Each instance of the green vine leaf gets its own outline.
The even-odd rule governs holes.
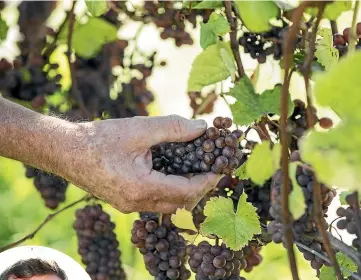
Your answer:
[[[297,162],[291,162],[289,165],[289,173],[292,183],[292,190],[290,194],[289,195],[289,209],[292,215],[295,220],[299,219],[304,214],[306,209],[306,205],[303,192],[300,185],[298,183],[296,179],[296,173],[297,167],[299,163]]]
[[[271,113],[279,115],[281,111],[280,101],[281,97],[282,86],[276,86],[271,90],[267,90],[260,94],[256,94],[250,79],[245,75],[230,91],[228,94],[236,99],[235,103],[231,105],[232,115],[233,113],[234,122],[239,125],[247,125],[259,119],[263,116],[267,114]],[[289,98],[289,114],[291,115],[293,111],[293,104]]]
[[[346,196],[350,194],[352,194],[352,192],[348,191],[344,191],[340,193],[340,201],[341,205],[348,205],[347,201],[346,200]],[[361,200],[361,192],[359,192],[358,195],[359,203]]]
[[[224,63],[221,52],[227,52],[232,60],[234,59],[229,43],[220,41],[215,44],[208,47],[201,53],[196,57],[192,65],[190,76],[188,82],[188,91],[200,91],[205,86],[216,83],[223,80],[227,79],[230,75],[230,71],[228,66]]]
[[[107,12],[108,8],[107,1],[105,0],[85,0],[85,2],[89,12],[94,16],[100,16]]]
[[[0,42],[5,40],[6,39],[9,28],[6,22],[2,17],[0,13]]]
[[[327,5],[323,14],[323,18],[326,18],[330,20],[336,20],[341,14],[341,13],[352,9],[352,1],[334,1],[333,3],[327,4]],[[307,8],[306,13],[307,13],[313,16],[317,16],[317,13],[318,9],[316,8]]]
[[[271,29],[271,25],[269,23],[270,20],[277,17],[279,15],[280,11],[274,1],[235,1],[242,21],[247,28],[252,32],[259,33],[267,31]]]
[[[335,48],[333,46],[333,38],[331,29],[323,28],[318,31],[318,33],[322,38],[317,41],[316,46],[316,50],[315,55],[317,58],[317,60],[320,64],[324,66],[326,70],[329,70],[329,68],[338,63],[339,57],[339,51]]]
[[[336,258],[339,265],[343,270],[342,272],[345,279],[347,279],[347,277],[351,276],[351,272],[356,272],[357,270],[357,265],[347,256],[343,253],[339,251],[336,255]],[[337,278],[335,274],[334,268],[332,267],[323,266],[321,269],[319,279],[322,280],[336,280]]]
[[[76,54],[80,56],[85,58],[89,58],[93,57],[101,50],[102,46],[106,43],[112,42],[117,40],[117,28],[113,25],[100,18],[93,17],[89,17],[87,22],[83,24],[76,22],[73,33],[73,47]],[[67,40],[68,27],[65,25],[64,31],[60,34],[59,38],[59,42],[66,44]]]
[[[234,205],[232,199],[222,197],[212,198],[207,203],[204,209],[204,213],[206,217],[205,221],[201,224],[201,230],[203,234],[215,234],[225,242],[228,247],[234,250],[238,250],[244,247],[252,239],[255,234],[259,234],[261,230],[259,219],[254,206],[246,201],[247,196],[244,192],[239,199],[236,213],[234,210]]]
[[[358,110],[361,108],[361,94],[360,96],[361,81],[359,73],[361,72],[361,52],[355,52],[348,55],[339,61],[337,67],[332,67],[329,71],[319,75],[315,81],[314,92],[318,104],[322,106],[331,107],[344,121],[347,119],[353,121],[361,121],[361,115]]]
[[[236,175],[239,179],[244,180],[248,179],[250,178],[248,174],[247,175],[246,166],[247,164],[245,163],[243,164],[235,170],[235,177]]]
[[[311,164],[317,175],[320,180],[321,181],[329,185],[335,185],[345,189],[354,190],[361,189],[361,155],[359,151],[361,150],[361,140],[359,136],[359,131],[361,124],[361,122],[348,122],[346,123],[342,123],[327,132],[320,132],[312,131],[308,136],[308,137],[300,141],[300,149],[303,159],[310,164]]]
[[[273,146],[272,150],[268,141],[265,141],[255,147],[252,153],[247,161],[246,168],[247,175],[250,177],[253,182],[259,185],[263,185],[280,167],[281,145],[278,143]]]
[[[210,18],[208,22],[204,24],[205,23],[201,23],[200,42],[201,47],[204,49],[211,45],[216,43],[217,41],[218,36],[222,36],[229,32],[230,30],[229,24],[226,18],[225,18],[221,15],[217,13],[213,12],[210,16]]]
[[[215,1],[208,0],[202,1],[198,3],[194,1],[187,0],[183,2],[183,6],[184,8],[199,9],[213,9],[223,7],[223,1],[219,1],[215,0]]]

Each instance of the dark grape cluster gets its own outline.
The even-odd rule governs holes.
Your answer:
[[[44,70],[44,66],[47,65],[48,69],[55,69],[59,66],[56,64],[47,64],[45,60],[42,56],[37,57],[34,55],[30,58],[26,56],[21,56],[12,62],[8,61],[4,58],[0,60],[0,90],[5,98],[11,98],[26,101],[31,101],[34,108],[42,107],[45,103],[45,96],[52,94],[60,88],[59,80],[60,81],[62,75],[57,75],[52,78],[49,77],[48,72]]]
[[[257,60],[260,64],[267,62],[266,61],[267,56],[273,55],[274,60],[280,60],[282,57],[282,43],[286,37],[288,29],[288,25],[284,22],[282,27],[274,27],[269,31],[262,33],[243,32],[243,36],[239,38],[239,43],[244,49],[244,53],[249,53],[252,58]],[[299,42],[299,37],[296,41]]]
[[[298,150],[298,139],[302,137],[305,133],[308,128],[307,117],[307,109],[306,104],[302,101],[297,99],[293,101],[294,105],[294,110],[291,116],[288,118],[287,123],[289,133],[293,135],[290,139],[290,148],[293,152],[293,150]],[[275,121],[276,125],[269,123],[269,129],[278,135],[279,133],[279,122]],[[319,121],[317,115],[317,110],[312,106],[313,120],[315,121],[311,124],[314,125]]]
[[[292,226],[293,235],[295,240],[307,246],[311,246],[316,251],[325,256],[327,256],[323,247],[322,243],[312,239],[305,238],[305,234],[311,235],[318,232],[315,223],[313,214],[314,202],[313,198],[314,186],[314,174],[311,168],[306,164],[303,166],[298,166],[296,172],[296,179],[301,188],[304,195],[304,199],[306,204],[306,212],[297,220],[293,221]],[[273,177],[271,189],[271,195],[272,201],[270,210],[270,214],[275,219],[268,224],[268,231],[272,236],[272,240],[276,243],[280,243],[284,241],[284,233],[281,209],[281,199],[282,173],[280,169]],[[320,202],[323,210],[323,217],[327,217],[327,210],[333,199],[336,194],[335,190],[329,188],[323,184],[320,184],[321,190],[321,200]],[[304,254],[305,259],[311,261],[311,266],[315,269],[321,268],[323,264],[328,264],[324,260],[300,247],[297,248]],[[301,161],[301,159],[298,151],[293,151],[291,155],[291,161]],[[325,226],[328,227],[326,222],[324,219]],[[292,186],[291,180],[290,185]]]
[[[238,141],[243,132],[239,130],[229,131],[233,121],[229,118],[218,117],[213,120],[214,127],[210,127],[202,136],[192,141],[184,143],[163,143],[152,148],[153,169],[158,170],[163,170],[168,174],[181,174],[205,172],[212,172],[217,173],[230,174],[240,165],[243,155],[240,149],[238,149]]]
[[[147,87],[147,78],[151,77],[154,61],[154,54],[148,58],[150,65],[140,64],[132,64],[128,67],[133,71],[137,71],[141,74],[141,78],[135,77],[131,77],[129,82],[125,82],[121,83],[119,91],[115,99],[110,99],[110,90],[116,78],[112,73],[112,68],[116,66],[120,66],[124,67],[124,53],[125,49],[128,45],[128,41],[122,40],[110,43],[104,45],[102,49],[95,57],[88,59],[77,57],[76,66],[76,72],[78,89],[88,111],[92,117],[111,118],[123,118],[137,116],[139,115],[144,116],[148,116],[147,107],[154,99],[152,92]],[[76,107],[72,109],[74,115],[81,115],[80,108]]]
[[[243,248],[244,255],[244,259],[245,259],[247,264],[245,268],[244,269],[245,272],[251,272],[255,266],[257,266],[262,262],[263,258],[261,254],[260,253],[262,246],[260,246],[256,243],[254,244],[250,244],[253,242],[249,242],[251,243],[247,246]]]
[[[196,275],[196,280],[245,280],[244,277],[239,276],[241,270],[246,268],[247,264],[242,250],[234,251],[228,248],[223,243],[221,246],[215,245],[211,245],[206,241],[202,241],[197,246],[191,245],[187,246],[187,251],[190,257],[188,262],[191,269]]]
[[[192,10],[187,12],[187,15],[181,12],[177,5],[174,1],[163,1],[159,2],[151,1],[145,1],[144,8],[147,14],[146,15],[147,19],[152,21],[157,27],[161,29],[160,37],[163,39],[174,38],[176,46],[189,45],[193,45],[193,40],[190,34],[185,30],[186,28],[185,20],[187,19],[195,27],[197,23],[196,16],[201,14],[204,22],[208,21],[210,15],[213,10]]]
[[[141,219],[135,221],[133,225],[131,241],[139,250],[143,256],[145,265],[150,274],[155,277],[156,280],[185,280],[190,278],[191,272],[185,267],[186,257],[186,242],[182,236],[178,233],[176,228],[172,223],[169,216],[164,216],[161,225],[159,225],[159,218],[151,213],[141,213]]]
[[[356,207],[360,208],[357,196],[357,193],[353,193],[346,196],[346,201],[350,206],[346,208],[340,207],[337,209],[336,213],[340,218],[336,224],[338,229],[342,230],[346,230],[349,234],[356,235],[351,244],[360,251],[361,249],[361,233],[360,231],[361,227],[356,225],[360,224],[360,210],[354,208]]]
[[[333,37],[333,44],[335,48],[339,51],[339,56],[344,56],[347,52],[348,51],[351,28],[345,28],[342,34],[338,33],[334,34]],[[357,50],[361,49],[361,39],[360,41],[361,35],[361,22],[358,22],[356,26],[356,36],[357,34],[356,48]]]
[[[41,53],[46,44],[46,27],[44,23],[51,12],[56,7],[56,2],[39,1],[35,2],[25,1],[19,5],[19,27],[24,39],[19,44],[21,54],[13,61],[8,61],[3,58],[0,62],[0,90],[5,98],[11,98],[26,101],[32,101],[33,108],[39,108],[45,105],[45,96],[52,94],[60,88],[59,81],[62,75],[58,75],[51,77],[49,75],[49,70],[53,70],[58,68],[58,64],[50,64],[46,55]]]
[[[109,214],[103,211],[102,207],[99,203],[95,205],[88,205],[83,208],[76,211],[76,219],[73,225],[78,237],[78,253],[82,256],[82,261],[86,266],[86,270],[92,280],[125,280],[126,276],[121,264],[120,257],[121,253],[119,249],[119,243],[114,232],[115,224],[111,222]]]
[[[45,172],[38,169],[26,166],[26,177],[30,178],[34,178],[34,184],[37,190],[40,192],[41,196],[45,203],[46,207],[52,209],[56,209],[60,203],[65,201],[65,196],[68,185],[68,182],[62,178]]]

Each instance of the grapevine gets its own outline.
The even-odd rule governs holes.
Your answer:
[[[17,22],[22,39],[16,42],[18,53],[0,58],[0,95],[43,114],[59,116],[73,122],[144,117],[162,112],[162,108],[157,108],[157,99],[162,98],[154,87],[161,68],[167,80],[168,69],[183,70],[183,65],[174,65],[163,59],[163,52],[148,41],[144,50],[140,42],[151,27],[156,32],[154,40],[178,50],[191,50],[199,41],[201,49],[190,65],[188,85],[181,85],[189,105],[189,116],[213,121],[198,137],[187,142],[154,143],[148,150],[151,172],[160,172],[170,177],[177,176],[191,177],[205,174],[222,177],[216,186],[202,196],[193,209],[181,208],[170,214],[144,212],[132,223],[130,231],[133,252],[140,255],[149,279],[170,280],[245,280],[249,274],[267,264],[265,248],[270,242],[280,244],[286,249],[292,280],[302,279],[296,258],[298,253],[308,262],[313,274],[321,279],[361,279],[361,212],[358,192],[361,170],[359,130],[361,43],[361,22],[356,22],[360,2],[318,1],[303,1],[292,7],[278,1],[142,1],[135,3],[128,1],[84,1],[83,11],[79,12],[80,1],[74,1],[69,9],[62,7],[65,15],[57,27],[46,26],[61,3],[23,1],[18,5],[19,16]],[[0,248],[1,252],[31,239],[50,221],[64,211],[84,201],[86,205],[76,210],[73,226],[82,263],[93,280],[116,280],[130,279],[123,268],[124,260],[115,231],[115,219],[103,209],[98,198],[87,195],[70,204],[66,203],[71,185],[67,180],[24,163],[26,170],[25,176],[31,180],[47,208],[53,210],[34,230],[20,239]],[[6,17],[8,4],[0,0],[0,45],[7,40],[10,20]],[[352,22],[339,31],[341,14],[353,10]],[[344,205],[335,210],[333,203],[338,199],[338,188],[347,189]],[[351,246],[333,236],[339,232],[351,235]],[[130,36],[123,36],[129,24],[138,25]],[[263,73],[269,65],[272,69],[272,80]],[[332,223],[327,223],[330,213],[338,215]],[[276,78],[277,70],[282,78]]]

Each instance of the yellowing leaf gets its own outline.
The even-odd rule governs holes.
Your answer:
[[[230,76],[230,72],[229,67],[224,62],[221,54],[221,50],[224,50],[228,52],[231,59],[234,59],[229,43],[220,41],[215,44],[209,46],[201,53],[196,57],[192,65],[190,76],[188,82],[188,91],[200,91],[203,87],[208,85],[213,84],[226,79]]]
[[[316,45],[316,49],[315,56],[317,57],[317,61],[322,65],[324,66],[326,70],[329,70],[329,68],[338,63],[339,57],[339,51],[335,48],[333,46],[333,42],[332,33],[331,29],[327,29],[326,28],[319,30],[319,34],[322,38],[317,41]]]
[[[234,211],[234,205],[232,199],[223,197],[211,198],[207,203],[204,210],[204,213],[206,217],[205,221],[201,224],[201,230],[203,234],[215,234],[225,242],[228,247],[234,250],[238,250],[244,247],[252,239],[255,234],[259,234],[261,230],[259,218],[256,212],[256,208],[250,203],[247,202],[247,196],[244,192],[239,199],[236,214]]]
[[[196,232],[197,232],[197,230],[193,222],[193,219],[192,212],[189,211],[184,208],[180,209],[181,208],[178,208],[175,214],[172,214],[171,219],[173,224],[177,227],[181,229],[192,230]]]
[[[194,244],[195,243],[197,238],[200,235],[194,234],[190,234],[186,232],[179,232],[180,235],[187,241],[192,244]]]
[[[306,205],[303,192],[301,188],[296,179],[296,171],[298,163],[299,162],[293,162],[289,164],[289,172],[292,183],[292,190],[290,194],[289,195],[289,209],[292,215],[295,220],[299,219],[305,213]]]
[[[269,141],[265,141],[255,147],[251,155],[247,161],[246,166],[247,175],[250,177],[253,182],[259,185],[263,185],[279,168],[280,164],[280,160],[281,148],[280,144],[275,144],[272,150],[271,150]]]

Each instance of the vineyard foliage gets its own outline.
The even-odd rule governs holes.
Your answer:
[[[293,6],[285,1],[143,1],[80,0],[69,3],[26,1],[20,3],[0,2],[0,56],[0,95],[40,113],[59,116],[75,122],[157,115],[168,109],[157,106],[164,100],[178,98],[172,91],[185,95],[189,104],[179,110],[192,118],[205,118],[210,122],[204,135],[185,143],[161,143],[151,148],[153,169],[167,174],[179,175],[209,172],[223,175],[217,186],[203,197],[192,210],[180,209],[171,215],[147,212],[122,214],[97,198],[85,193],[62,178],[0,157],[0,211],[3,217],[0,224],[0,252],[22,243],[49,246],[67,253],[83,264],[92,280],[122,280],[129,279],[181,280],[310,279],[361,279],[361,212],[360,208],[361,156],[360,123],[361,24],[357,16],[360,8],[358,1],[301,1]],[[142,46],[139,39],[150,27],[159,39],[159,43]],[[157,92],[157,88],[173,75],[177,84],[167,89],[167,96]],[[166,51],[175,49],[185,55],[170,58]],[[182,71],[187,71],[187,80],[179,78]],[[194,51],[194,59],[187,55],[187,50]],[[345,25],[344,15],[350,16]],[[181,69],[186,61],[188,69]]]

